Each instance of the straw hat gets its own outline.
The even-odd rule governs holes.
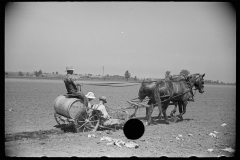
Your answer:
[[[66,71],[70,70],[74,70],[73,66],[67,66],[66,69]]]
[[[94,93],[92,92],[88,92],[86,96],[85,94],[86,97],[91,99],[95,99]]]
[[[103,100],[106,104],[107,102],[106,97],[104,96],[102,96],[98,99],[101,100]]]

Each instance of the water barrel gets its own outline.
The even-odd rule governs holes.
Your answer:
[[[55,100],[54,105],[55,112],[58,114],[68,118],[74,119],[76,115],[80,110],[85,111],[86,107],[83,105],[83,101],[79,99],[75,98],[67,98],[66,96],[62,95],[58,96]]]

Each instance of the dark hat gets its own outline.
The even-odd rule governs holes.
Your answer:
[[[103,100],[106,104],[107,102],[106,97],[104,96],[102,96],[98,99],[101,100]]]

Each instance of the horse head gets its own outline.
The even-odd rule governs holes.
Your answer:
[[[155,81],[144,81],[144,79],[141,85],[139,90],[138,97],[140,101],[144,101],[143,100],[146,96],[150,97],[152,94],[152,92],[156,84],[155,85]]]
[[[201,75],[202,74],[196,73],[198,74],[193,74],[187,77],[187,79],[190,83],[191,85],[195,86],[196,89],[198,89],[199,93],[203,93],[204,91],[204,81],[203,77],[205,76],[205,73]]]

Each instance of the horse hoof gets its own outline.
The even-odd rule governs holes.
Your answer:
[[[171,118],[171,122],[175,122],[175,123],[181,120],[180,119],[180,118],[176,116],[175,116]]]
[[[170,122],[168,120],[164,122],[166,122],[166,124],[170,124]]]
[[[164,117],[162,116],[158,116],[159,119],[164,119]]]

